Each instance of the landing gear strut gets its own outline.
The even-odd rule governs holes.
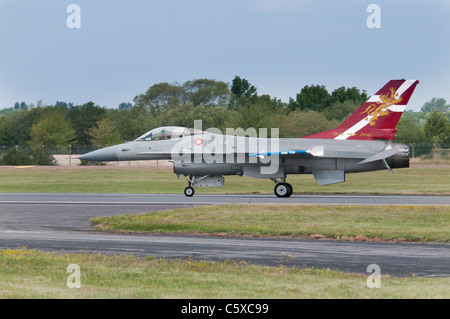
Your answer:
[[[194,180],[192,176],[191,175],[188,181],[189,185],[189,186],[184,189],[184,192],[185,196],[190,197],[192,197],[195,193],[195,191],[193,187],[192,186],[193,180]]]
[[[275,195],[278,197],[289,197],[292,195],[293,191],[293,187],[288,183],[285,182],[286,178],[284,177],[281,182],[273,178],[274,179],[270,179],[276,183],[274,190]]]

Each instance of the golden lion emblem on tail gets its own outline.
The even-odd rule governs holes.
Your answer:
[[[389,114],[389,110],[387,108],[392,105],[402,102],[402,97],[399,97],[394,88],[390,88],[390,96],[389,93],[385,95],[380,95],[381,104],[377,103],[372,104],[367,107],[365,111],[361,112],[360,114],[366,113],[367,115],[365,119],[368,120],[369,116],[373,116],[372,117],[369,122],[370,125],[373,126],[376,124],[378,117],[385,116]]]

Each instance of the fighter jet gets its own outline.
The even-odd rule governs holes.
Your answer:
[[[267,138],[267,130],[231,129],[224,134],[216,129],[203,130],[197,121],[193,128],[170,126],[155,128],[133,141],[92,151],[78,158],[82,160],[93,161],[122,161],[167,159],[172,161],[174,172],[179,177],[183,175],[188,177],[188,185],[184,190],[184,194],[189,197],[195,195],[194,187],[220,187],[224,185],[224,175],[241,175],[271,180],[275,183],[274,192],[277,197],[290,197],[293,192],[293,186],[286,181],[289,174],[312,174],[320,186],[344,182],[347,173],[373,171],[386,169],[393,173],[392,169],[409,167],[409,146],[393,143],[396,131],[396,126],[419,80],[390,80],[337,128],[301,138],[277,138],[275,129],[271,129],[271,136]]]

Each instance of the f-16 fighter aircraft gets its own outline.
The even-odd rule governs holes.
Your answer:
[[[174,174],[188,176],[188,184],[183,193],[189,197],[194,195],[194,187],[221,187],[224,183],[224,175],[242,175],[273,180],[275,184],[274,192],[277,197],[290,197],[294,189],[286,180],[288,174],[312,174],[320,186],[344,182],[346,173],[371,171],[387,169],[392,173],[392,169],[409,167],[409,146],[391,143],[395,139],[396,126],[419,80],[390,80],[347,119],[335,129],[300,138],[276,138],[277,129],[271,129],[271,137],[267,138],[267,129],[259,129],[259,138],[255,129],[227,129],[226,135],[215,129],[208,129],[204,131],[198,126],[199,121],[195,122],[194,128],[176,127],[162,127],[153,129],[133,141],[97,150],[81,156],[80,160],[97,161],[118,161],[172,159]]]

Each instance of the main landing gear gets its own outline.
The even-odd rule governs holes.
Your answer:
[[[292,186],[288,183],[279,183],[275,185],[274,192],[277,197],[290,197],[292,194],[293,190]]]
[[[274,190],[275,195],[278,197],[289,197],[291,196],[293,192],[293,188],[291,184],[287,183],[286,184],[285,177],[283,177],[281,182],[280,182],[274,178],[272,178],[270,179],[276,183]]]

